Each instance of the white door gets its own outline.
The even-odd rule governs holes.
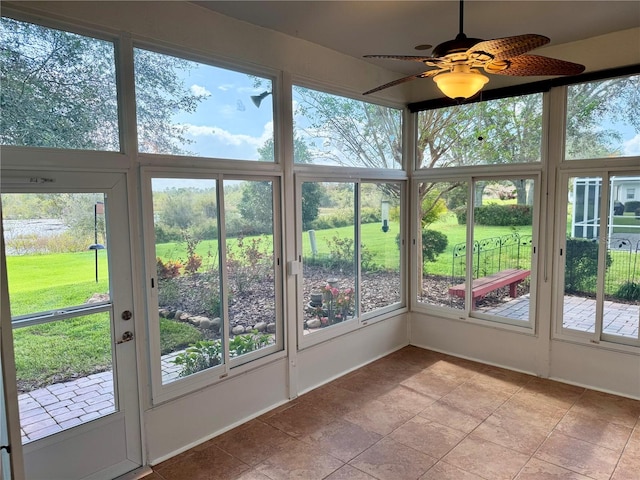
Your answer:
[[[18,405],[16,401],[15,386],[15,376],[10,373],[14,371],[13,367],[13,344],[11,328],[4,328],[0,321],[0,480],[10,480],[23,477],[22,455],[18,424],[19,422]],[[6,284],[6,273],[4,251],[4,245],[1,221],[0,223],[0,281],[0,285]],[[0,318],[9,318],[8,291],[4,288],[1,292],[0,313]],[[12,395],[13,402],[6,401]]]
[[[95,174],[47,172],[5,172],[2,179],[3,226],[7,281],[2,285],[3,293],[8,293],[11,315],[2,317],[2,328],[12,330],[20,430],[25,475],[28,480],[110,479],[140,467],[142,460],[135,346],[134,309],[126,180],[124,174],[102,173]]]

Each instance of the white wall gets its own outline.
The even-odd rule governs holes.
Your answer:
[[[626,352],[610,350],[590,345],[557,340],[550,341],[546,335],[532,335],[451,319],[447,319],[413,312],[411,316],[410,327],[412,345],[418,346],[534,375],[633,398],[640,399],[640,355],[636,352]]]

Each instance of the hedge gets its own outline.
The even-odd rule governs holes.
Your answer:
[[[517,226],[532,225],[533,206],[528,205],[505,205],[489,204],[475,207],[474,212],[475,223],[479,225],[494,226]],[[456,209],[458,224],[466,224],[466,208]]]

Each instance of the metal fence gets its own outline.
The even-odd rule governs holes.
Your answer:
[[[474,241],[472,254],[473,278],[478,278],[510,268],[531,269],[531,261],[532,236],[514,233],[506,235],[486,238]],[[452,273],[452,282],[465,280],[466,275],[466,265],[467,247],[466,243],[460,243],[453,246]]]
[[[605,292],[610,295],[618,296],[621,287],[631,284],[636,285],[640,284],[640,241],[634,238],[630,238],[613,237],[608,240],[608,254],[611,260],[607,267],[607,273],[605,279]]]

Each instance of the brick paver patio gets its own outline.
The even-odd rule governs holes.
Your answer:
[[[19,400],[22,439],[24,444],[111,413],[115,412],[112,371],[106,371],[75,380],[55,384],[20,395]],[[604,332],[606,333],[637,338],[640,319],[640,305],[619,304],[605,301]],[[595,300],[577,297],[565,297],[563,327],[589,333],[594,331],[593,312],[595,308]],[[529,295],[524,295],[484,312],[499,315],[514,319],[527,319],[529,311]],[[171,361],[180,352],[176,352],[162,357],[161,364],[162,375],[164,382],[177,378],[180,368]]]

